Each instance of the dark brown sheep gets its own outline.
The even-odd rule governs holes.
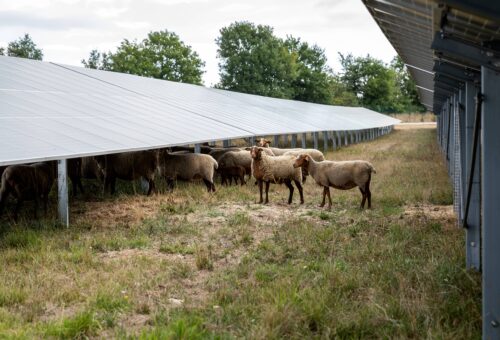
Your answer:
[[[37,219],[37,210],[40,198],[43,200],[44,209],[45,215],[47,212],[48,196],[53,184],[56,174],[56,162],[44,162],[42,163],[36,163],[29,165],[13,165],[6,168],[3,173],[1,178],[0,197],[0,215],[9,194],[13,195],[17,201],[14,212],[14,219],[17,220],[19,210],[25,200],[34,200],[35,204],[34,209],[34,218]]]
[[[84,191],[81,180],[82,178],[89,179],[96,179],[102,182],[104,178],[104,171],[95,159],[94,157],[82,157],[84,158],[68,159],[67,164],[67,168],[68,176],[71,180],[73,189],[73,195],[77,196],[78,188],[83,195]]]
[[[142,177],[148,181],[149,186],[148,195],[155,191],[155,187],[154,178],[158,163],[158,151],[155,150],[151,151],[146,151],[130,152],[94,157],[104,171],[104,187],[105,191],[109,186],[111,195],[115,193],[115,187],[116,179],[129,180],[136,180]]]
[[[240,182],[240,186],[241,184],[242,186],[246,184],[245,177],[246,171],[244,167],[240,166],[235,166],[233,167],[229,167],[219,168],[218,171],[221,176],[221,184],[224,185],[231,185],[232,183],[233,178],[237,186],[239,178]]]

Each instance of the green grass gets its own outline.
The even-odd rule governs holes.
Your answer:
[[[204,338],[427,338],[460,339],[479,338],[481,333],[480,274],[464,270],[464,236],[452,217],[434,214],[434,206],[452,204],[451,189],[441,155],[436,148],[435,130],[400,130],[372,142],[355,145],[327,154],[327,158],[336,160],[365,159],[373,163],[377,171],[372,180],[372,210],[359,210],[361,196],[358,190],[343,191],[332,190],[332,210],[318,209],[322,190],[309,179],[304,187],[306,204],[300,207],[296,196],[291,207],[286,204],[288,194],[285,186],[271,185],[269,206],[257,205],[258,190],[250,180],[246,186],[217,187],[217,192],[208,194],[202,183],[178,183],[174,192],[149,196],[133,195],[133,185],[119,182],[117,197],[90,193],[72,202],[71,228],[56,227],[54,204],[48,216],[38,221],[30,221],[31,208],[28,202],[17,225],[6,215],[0,217],[0,254],[2,261],[0,296],[0,338]],[[422,212],[407,213],[418,204]],[[171,304],[172,299],[182,301],[180,305]]]

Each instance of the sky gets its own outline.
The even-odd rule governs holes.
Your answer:
[[[211,86],[219,81],[216,39],[220,29],[236,21],[248,21],[273,27],[276,35],[283,38],[292,35],[324,49],[330,65],[334,71],[339,71],[338,53],[351,53],[357,56],[370,55],[389,63],[396,53],[364,6],[361,0],[213,0],[145,0],[141,1],[123,0],[0,0],[0,47],[6,47],[9,42],[17,39],[28,32],[44,54],[44,60],[79,66],[82,59],[86,59],[93,48],[102,51],[114,51],[123,39],[142,40],[150,31],[167,30],[177,33],[183,42],[192,47],[205,62],[204,85]]]

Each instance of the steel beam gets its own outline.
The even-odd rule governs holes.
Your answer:
[[[496,0],[442,0],[440,1],[452,7],[466,12],[475,14],[492,20],[498,22],[500,21],[500,9]]]
[[[431,48],[445,55],[455,56],[478,65],[498,70],[498,68],[493,65],[493,61],[500,57],[500,56],[477,46],[460,41],[446,35],[440,32],[437,32],[432,43]]]
[[[479,159],[480,145],[478,142],[476,150],[476,158],[473,166],[474,175],[472,179],[471,195],[469,209],[465,225],[467,226],[466,235],[466,267],[480,270],[480,251],[481,247],[480,230],[480,179],[480,164]],[[477,90],[474,84],[470,81],[466,83],[465,90],[465,163],[466,163],[464,177],[467,181],[469,177],[471,168],[473,141],[473,132],[475,116],[475,105],[474,100]],[[464,196],[467,196],[467,191],[465,191]],[[468,188],[467,185],[463,187]]]
[[[436,74],[443,74],[449,77],[462,81],[462,82],[469,81],[479,80],[479,74],[468,68],[459,66],[444,62],[440,62],[436,61],[433,70]]]
[[[194,145],[194,153],[199,153],[197,154],[201,153],[201,144],[198,143]],[[253,145],[252,142],[251,144]]]
[[[483,231],[482,235],[483,265],[482,283],[483,287],[483,339],[500,339],[500,245],[500,211],[499,207],[500,197],[500,175],[499,177],[500,161],[499,153],[500,147],[500,75],[488,68],[483,66],[481,71],[481,90],[484,96],[484,101],[482,105],[482,151],[481,163],[482,183],[482,221]]]
[[[69,226],[69,218],[68,197],[67,174],[67,159],[57,160],[58,186],[58,212],[59,220],[61,224],[67,227]]]
[[[275,147],[279,147],[279,135],[274,135],[273,138],[273,142]]]
[[[328,133],[327,131],[323,131],[323,149],[326,153],[328,150]]]
[[[227,148],[228,146],[229,148],[230,142],[229,140],[223,140],[223,147]]]
[[[313,139],[314,149],[318,149],[319,147],[319,139],[318,132],[314,132],[312,133],[313,135]]]
[[[307,141],[307,135],[306,133],[302,133],[301,144],[302,142],[302,148],[304,148],[305,150],[307,143],[306,143]]]

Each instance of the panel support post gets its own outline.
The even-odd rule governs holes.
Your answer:
[[[344,131],[344,140],[346,147],[348,144],[348,131]]]
[[[319,147],[318,136],[318,132],[314,132],[312,133],[313,135],[313,139],[314,149],[318,149]]]
[[[199,153],[197,154],[201,153],[201,144],[198,143],[194,145],[194,153]]]
[[[229,140],[223,140],[223,147],[225,148],[229,147]]]
[[[482,155],[481,159],[482,179],[482,221],[483,231],[482,235],[483,245],[483,268],[482,272],[483,312],[483,339],[500,339],[500,245],[500,210],[497,205],[500,200],[500,178],[498,174],[500,167],[500,159],[499,155],[500,145],[500,75],[494,71],[483,66],[481,70],[481,90],[484,96],[484,101],[482,105]]]
[[[214,147],[215,147],[215,141],[210,141],[209,144],[209,146]]]
[[[331,136],[333,148],[334,151],[337,150],[338,146],[337,145],[337,132],[333,131],[331,131]]]
[[[292,134],[291,137],[291,148],[296,148],[297,142],[297,134]]]
[[[323,148],[326,153],[328,150],[328,133],[327,131],[323,131]]]
[[[285,147],[285,149],[288,145],[288,136],[289,135],[285,134],[283,136],[283,147]]]
[[[480,165],[479,158],[480,146],[478,142],[476,150],[476,159],[473,166],[474,175],[472,179],[472,185],[471,189],[469,211],[465,223],[467,227],[466,234],[466,267],[480,270],[480,251],[481,247],[480,232],[480,184],[479,177]],[[477,90],[472,82],[466,82],[465,87],[465,141],[464,145],[465,149],[465,169],[464,176],[466,183],[464,186],[464,196],[466,200],[468,184],[467,182],[470,174],[470,167],[472,159],[473,137],[473,132],[475,116],[475,104],[474,99]]]
[[[301,144],[302,144],[302,148],[305,149],[307,146],[307,135],[306,133],[302,133]]]
[[[249,139],[250,146],[254,146],[255,144],[256,137],[255,136],[251,136]]]
[[[279,135],[274,135],[273,138],[274,145],[275,147],[279,147]]]
[[[69,218],[68,197],[67,174],[67,159],[57,160],[58,197],[58,212],[59,220],[61,224],[67,227],[69,226]]]

